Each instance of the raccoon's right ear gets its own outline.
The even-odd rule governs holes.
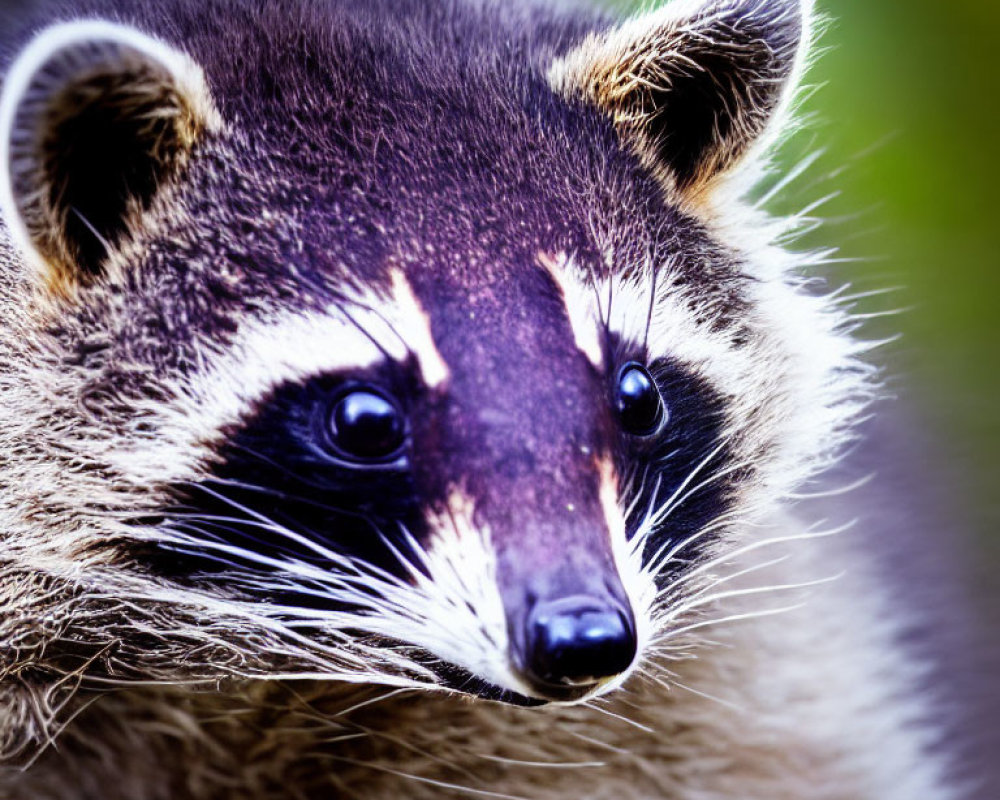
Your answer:
[[[782,122],[798,80],[811,37],[812,0],[675,0],[606,32],[594,34],[554,62],[549,69],[550,84],[564,96],[581,99],[607,113],[623,138],[637,153],[677,200],[697,203],[755,150],[764,150],[783,127]]]
[[[188,56],[134,29],[97,20],[60,23],[47,28],[28,44],[9,68],[0,99],[0,208],[6,225],[48,290],[65,296],[102,273],[107,258],[130,228],[137,224],[159,190],[183,165],[202,133],[219,125],[201,70]]]

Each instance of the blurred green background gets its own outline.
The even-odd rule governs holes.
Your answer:
[[[832,177],[805,189],[816,197],[835,190],[840,193],[818,212],[828,222],[806,240],[811,244],[840,246],[843,257],[859,261],[841,267],[837,274],[861,289],[899,287],[899,292],[867,302],[872,311],[903,307],[904,311],[873,326],[876,332],[900,332],[903,337],[884,354],[890,370],[907,376],[916,413],[930,426],[941,457],[954,460],[949,473],[987,558],[979,560],[984,572],[1000,563],[1000,503],[998,499],[1000,435],[1000,365],[996,307],[1000,291],[1000,260],[997,247],[1000,176],[1000,114],[1000,69],[997,57],[1000,5],[993,0],[820,0],[820,10],[832,19],[819,44],[826,49],[808,79],[820,87],[804,105],[817,122],[789,147],[792,157],[811,145],[827,149],[811,174]]]
[[[1000,183],[997,36],[1000,26],[1000,5],[991,0],[907,1],[840,0],[821,7],[834,19],[822,42],[830,48],[810,78],[826,84],[808,104],[826,124],[818,129],[829,150],[820,167],[828,171],[848,165],[835,181],[842,193],[825,210],[835,221],[813,237],[841,244],[844,256],[863,259],[858,266],[844,269],[858,286],[901,286],[894,300],[907,311],[883,323],[904,334],[899,344],[889,349],[889,366],[909,375],[924,422],[934,427],[942,455],[956,461],[949,473],[986,557],[979,560],[980,580],[997,584],[991,570],[1000,562],[1000,519],[998,498],[1000,435],[1000,365],[996,305],[1000,292],[997,216]]]
[[[906,393],[905,404],[934,444],[934,457],[949,461],[938,470],[953,482],[960,513],[977,538],[979,586],[999,596],[994,570],[1000,563],[1000,365],[996,307],[1000,293],[1000,220],[1000,113],[999,3],[992,0],[817,0],[819,13],[828,19],[819,40],[820,54],[806,81],[813,89],[802,106],[808,125],[782,148],[781,159],[790,167],[811,153],[821,152],[814,165],[773,204],[774,211],[792,213],[831,193],[837,193],[814,213],[824,223],[802,241],[805,247],[837,247],[845,262],[831,269],[833,283],[850,282],[858,292],[894,287],[897,291],[863,300],[861,311],[903,310],[900,314],[872,321],[864,331],[869,337],[902,334],[875,357],[887,367],[891,385]],[[621,1],[613,4],[628,11],[657,4]]]

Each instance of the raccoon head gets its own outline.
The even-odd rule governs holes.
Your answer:
[[[783,122],[802,62],[811,9],[799,0],[676,2],[619,26],[551,17],[529,34],[501,8],[462,12],[448,33],[421,17],[389,28],[370,11],[328,9],[317,19],[258,18],[243,28],[183,19],[184,49],[117,23],[61,22],[38,35],[12,64],[0,103],[0,202],[8,230],[2,347],[2,580],[9,607],[0,632],[9,674],[35,686],[70,673],[99,685],[114,682],[306,677],[436,688],[522,703],[578,701],[615,688],[697,612],[700,572],[749,536],[746,526],[826,462],[855,411],[863,375],[837,308],[802,289],[796,272],[811,257],[788,255],[773,243],[788,230],[740,200]]]

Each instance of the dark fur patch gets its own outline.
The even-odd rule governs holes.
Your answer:
[[[410,467],[410,449],[398,460],[373,466],[353,464],[339,457],[325,442],[324,429],[336,399],[351,387],[377,384],[389,391],[409,413],[421,405],[421,390],[404,366],[389,365],[373,373],[316,377],[302,385],[286,384],[261,400],[258,411],[230,434],[209,477],[195,484],[174,487],[177,505],[165,511],[161,524],[193,537],[202,544],[147,552],[144,560],[160,573],[184,580],[227,582],[222,573],[282,574],[282,567],[262,565],[253,556],[334,569],[311,543],[405,579],[408,569],[398,558],[409,553],[411,542],[424,543],[427,534],[424,510],[416,493]],[[321,597],[289,591],[276,599],[300,605],[324,605]],[[247,555],[240,556],[218,549],[215,545],[238,548]]]
[[[677,548],[676,556],[657,573],[657,581],[662,588],[700,559],[718,537],[697,535],[733,508],[734,489],[750,477],[750,467],[733,470],[732,449],[722,439],[726,403],[702,378],[666,359],[650,365],[670,417],[661,436],[646,440],[629,437],[619,451],[619,470],[626,475],[644,475],[635,509],[629,521],[629,531],[635,531],[646,513],[660,508],[669,501],[671,510],[651,532],[644,553],[645,563],[658,562],[666,552]]]
[[[611,417],[614,369],[605,377],[583,378],[585,389],[574,403],[568,373],[554,373],[574,357],[512,359],[489,366],[489,358],[511,352],[482,352],[467,338],[459,339],[471,362],[445,393],[428,393],[405,367],[391,365],[366,375],[320,376],[302,385],[282,385],[230,436],[210,477],[199,484],[176,487],[177,504],[156,521],[193,536],[203,544],[147,551],[139,557],[156,572],[182,581],[213,582],[232,589],[253,584],[226,577],[235,573],[281,574],[281,566],[261,566],[251,554],[335,569],[309,542],[403,578],[419,562],[409,548],[428,544],[426,509],[444,507],[450,487],[460,484],[477,503],[477,521],[492,528],[500,552],[509,551],[514,565],[506,576],[512,592],[539,595],[551,592],[604,591],[613,569],[596,497],[595,458],[610,448],[620,474],[641,477],[637,496],[626,490],[626,500],[635,502],[628,530],[634,532],[646,514],[677,493],[691,492],[649,536],[647,561],[686,541],[730,508],[732,488],[748,475],[746,469],[719,475],[730,462],[729,450],[719,445],[724,403],[700,378],[666,360],[651,364],[670,419],[657,437],[635,437],[619,430]],[[339,391],[354,385],[376,385],[399,399],[410,420],[407,451],[397,462],[371,467],[350,466],[329,453],[320,430]],[[700,558],[711,537],[686,545],[659,578],[663,585]],[[321,595],[271,589],[269,599],[302,607],[327,606]],[[622,343],[608,342],[620,363],[641,355]],[[590,587],[577,568],[566,572],[559,564],[592,562]],[[239,548],[249,554],[244,559],[217,550],[217,544]],[[501,389],[509,381],[524,385],[522,392]],[[567,343],[559,338],[544,346],[560,349]]]

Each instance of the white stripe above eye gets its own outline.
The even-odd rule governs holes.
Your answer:
[[[428,316],[421,306],[404,274],[398,269],[392,272],[392,294],[393,324],[398,337],[418,361],[425,385],[431,388],[437,388],[449,379],[449,370],[434,342]]]
[[[315,376],[366,370],[391,360],[400,364],[413,357],[428,388],[436,388],[448,379],[448,370],[431,337],[428,320],[401,273],[393,274],[389,293],[369,292],[316,312],[280,311],[262,316],[242,326],[234,342],[223,347],[208,341],[200,361],[211,366],[206,371],[163,382],[170,395],[168,401],[150,401],[150,409],[136,408],[135,419],[157,419],[155,430],[138,432],[110,458],[121,463],[124,473],[151,484],[164,484],[197,478],[204,465],[213,460],[217,443],[225,439],[228,429],[244,420],[270,392],[283,384],[307,381]]]
[[[538,261],[553,277],[562,293],[577,346],[600,369],[605,369],[602,339],[609,332],[636,351],[636,355],[650,363],[662,358],[671,358],[708,379],[721,394],[738,394],[745,385],[748,373],[755,365],[751,357],[734,346],[730,332],[714,325],[717,312],[709,300],[683,284],[670,261],[657,265],[650,262],[638,265],[620,274],[601,276],[589,273],[565,253],[554,256],[539,254]]]
[[[259,319],[241,328],[236,342],[221,353],[206,354],[201,361],[212,365],[207,372],[164,382],[171,395],[167,401],[151,404],[151,409],[136,408],[136,418],[156,419],[155,431],[146,435],[139,434],[112,455],[112,460],[120,462],[124,474],[153,485],[199,479],[203,467],[214,459],[218,444],[226,438],[226,431],[246,418],[270,392],[285,382],[303,381],[320,374],[369,369],[386,359],[374,340],[361,331],[362,320],[354,322],[335,307],[322,314],[285,313]],[[352,317],[369,315],[362,309],[352,309]]]
[[[537,255],[539,264],[546,270],[553,279],[561,292],[577,348],[581,351],[596,368],[602,369],[604,365],[603,350],[601,339],[601,320],[594,287],[583,282],[572,272],[574,268],[566,252],[553,256],[543,252]]]

